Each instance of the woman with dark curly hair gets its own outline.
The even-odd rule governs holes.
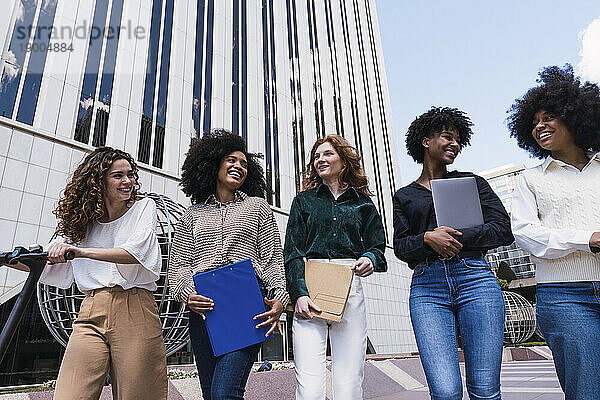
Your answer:
[[[410,314],[416,340],[432,399],[463,399],[463,394],[457,347],[457,331],[461,336],[465,362],[467,389],[471,399],[500,399],[500,377],[504,324],[504,300],[496,278],[484,258],[487,250],[513,242],[509,218],[500,200],[484,179],[470,172],[447,171],[461,150],[470,143],[472,123],[467,115],[458,109],[433,107],[413,121],[406,136],[407,153],[418,163],[423,164],[422,172],[417,180],[397,191],[393,196],[394,218],[394,249],[396,256],[414,270],[409,298]],[[430,185],[430,180],[475,176],[484,221],[484,225],[458,230],[445,226],[437,226]]]
[[[58,376],[54,398],[62,400],[77,399],[98,399],[108,372],[111,376],[113,396],[120,399],[167,399],[166,356],[158,310],[153,295],[162,265],[160,250],[155,232],[157,220],[155,203],[150,199],[136,200],[139,187],[136,162],[128,153],[108,147],[101,147],[89,154],[75,170],[54,212],[58,220],[57,234],[60,239],[53,241],[48,250],[48,265],[43,272],[39,282],[68,289],[74,280],[81,292],[86,294],[73,327]],[[68,251],[75,252],[75,259],[66,262],[64,255]]]
[[[261,344],[257,344],[216,357],[213,353],[203,316],[219,305],[195,290],[192,276],[196,274],[250,258],[260,285],[268,295],[263,299],[270,310],[254,318],[263,320],[256,327],[271,325],[267,336],[277,328],[281,332],[279,318],[289,298],[286,290],[281,243],[274,215],[265,198],[266,185],[258,155],[249,153],[243,138],[221,128],[192,143],[183,164],[181,185],[185,194],[191,197],[193,204],[179,220],[171,252],[168,274],[168,279],[172,296],[179,301],[187,303],[191,311],[189,317],[189,330],[204,400],[243,399],[246,384],[252,364],[256,360]]]
[[[513,231],[517,244],[529,253],[536,266],[537,298],[536,310],[538,325],[552,352],[558,377],[567,399],[597,399],[600,385],[600,303],[597,296],[600,291],[600,144],[600,92],[598,86],[589,82],[583,83],[574,74],[571,65],[561,68],[555,66],[544,68],[540,74],[539,85],[528,90],[524,96],[516,101],[509,111],[508,126],[518,145],[535,157],[545,160],[540,165],[526,170],[518,179],[511,203],[511,214]]]
[[[328,335],[331,345],[332,377],[334,399],[351,400],[362,399],[362,387],[367,338],[366,313],[361,279],[374,273],[387,271],[385,256],[385,234],[380,216],[370,197],[367,178],[364,173],[358,152],[341,136],[331,135],[317,140],[312,148],[303,183],[304,190],[296,196],[291,205],[284,248],[287,285],[295,310],[292,328],[294,357],[296,376],[296,398],[304,400],[320,400],[326,397],[326,352]],[[310,310],[321,311],[310,299],[305,280],[305,259],[346,265],[354,271],[349,297],[341,322],[335,322],[313,317]]]

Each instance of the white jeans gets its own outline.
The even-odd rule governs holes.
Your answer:
[[[320,318],[306,319],[294,315],[292,328],[293,338],[293,347],[296,377],[296,400],[324,400],[326,396],[326,359],[327,337],[328,333],[331,346],[333,399],[338,400],[357,400],[362,399],[362,387],[367,339],[366,311],[363,292],[360,278],[354,275],[349,297],[342,320],[338,322],[328,321]],[[345,264],[353,264],[355,260],[313,260]]]

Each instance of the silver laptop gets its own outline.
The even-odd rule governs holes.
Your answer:
[[[458,229],[473,227],[481,225],[484,223],[478,191],[475,177],[464,177],[460,178],[436,179],[430,181],[436,217],[438,226],[446,226]]]

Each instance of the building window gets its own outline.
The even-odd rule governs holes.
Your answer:
[[[312,58],[313,70],[313,83],[314,105],[315,115],[316,131],[317,137],[325,137],[325,127],[321,81],[321,75],[319,49],[318,37],[316,23],[315,5],[313,0],[307,0],[307,13],[308,21],[309,41]]]
[[[200,106],[201,102],[202,84],[202,72],[204,48],[204,27],[205,9],[204,4],[205,0],[198,0],[197,8],[196,27],[195,56],[193,92],[192,117],[193,121],[194,137],[197,138],[200,136],[200,126],[201,110]]]
[[[232,0],[232,23],[233,28],[232,31],[232,131],[237,134],[239,129],[239,94],[240,90],[239,79],[240,70],[239,65],[239,32],[240,34],[239,25],[239,12],[240,0]]]
[[[31,51],[21,97],[17,114],[17,121],[30,125],[33,125],[35,111],[37,106],[38,98],[48,51],[41,51],[44,49],[48,50],[52,28],[54,24],[55,13],[57,0],[46,2],[41,2],[43,3],[39,13],[32,45],[33,49],[37,48],[40,51]]]
[[[339,75],[337,60],[337,51],[335,37],[335,33],[333,20],[331,0],[325,0],[325,12],[327,29],[328,45],[330,56],[331,69],[333,88],[333,99],[335,119],[337,134],[344,136],[344,128],[340,94]]]
[[[143,102],[143,112],[141,120],[141,124],[138,149],[138,161],[149,164],[152,130],[152,122],[154,106],[154,100],[157,69],[161,21],[162,15],[162,0],[153,0],[150,35],[149,42],[147,63]]]
[[[366,78],[368,77],[367,64],[367,60],[363,38],[363,34],[359,6],[357,0],[353,0],[354,15],[357,32],[358,42],[359,58],[364,90],[364,99],[366,106],[366,119],[371,147],[372,161],[376,191],[378,208],[381,214],[382,220],[386,234],[386,240],[388,235],[386,212],[385,211],[385,203],[383,199],[384,192],[381,181],[380,164],[380,155],[376,140],[376,136],[373,118],[373,112],[371,100],[371,94],[370,81]]]
[[[96,112],[96,119],[93,138],[92,145],[96,147],[105,145],[106,139],[114,79],[114,72],[116,63],[118,44],[123,7],[123,0],[113,0],[106,40],[104,55],[104,61],[102,71],[102,76]]]
[[[82,89],[77,115],[77,120],[74,139],[83,143],[89,143],[89,140],[93,117],[94,102],[96,91],[98,73],[100,66],[100,62],[103,39],[104,35],[90,35]],[[96,3],[92,25],[92,31],[99,32],[104,32],[108,10],[108,0],[98,0]]]
[[[303,169],[305,156],[304,147],[304,138],[303,119],[299,56],[298,47],[297,22],[296,15],[296,4],[295,0],[286,0],[288,39],[288,54],[290,61],[291,72],[290,77],[290,83],[292,107],[292,119],[291,123],[293,147],[295,176],[295,187],[297,193],[301,188],[301,173],[305,170]]]
[[[57,0],[50,0],[36,3],[32,0],[18,0],[13,11],[15,20],[8,50],[3,54],[0,63],[2,71],[0,79],[0,115],[12,119],[14,109],[18,106],[17,121],[32,125],[43,75],[51,32],[53,26]],[[17,97],[21,83],[22,87],[20,98],[17,106]]]
[[[74,139],[83,143],[89,144],[90,135],[93,128],[92,146],[96,147],[105,146],[111,104],[118,45],[124,0],[113,0],[109,16],[109,0],[98,0],[95,8],[85,67],[85,71],[78,109]],[[101,77],[99,90],[97,91],[99,75]],[[102,52],[104,55],[104,60],[101,67]],[[101,36],[92,32],[102,32]]]
[[[174,0],[166,0],[164,18],[161,25],[162,15],[162,0],[153,0],[151,28],[143,103],[143,111],[138,148],[138,160],[143,163],[150,164],[158,168],[162,168],[164,153],[169,75],[173,22]],[[158,89],[156,114],[154,108],[157,77],[158,79]],[[159,53],[160,48],[160,72],[157,68]],[[162,25],[162,45],[159,45]],[[153,120],[156,123],[154,127]]]
[[[204,116],[203,131],[206,135],[210,130],[211,124],[211,107],[212,85],[212,71],[213,49],[214,18],[214,0],[208,0],[207,15],[207,28],[206,51],[205,81],[204,100],[203,108],[204,110]]]
[[[389,185],[392,190],[395,188],[395,179],[392,162],[392,154],[390,146],[388,126],[385,110],[385,104],[383,96],[383,91],[381,85],[381,79],[379,63],[377,56],[377,50],[375,47],[375,42],[373,28],[373,24],[371,15],[370,2],[365,2],[369,40],[375,76],[375,83],[378,101],[378,107],[381,124],[381,128],[383,137],[383,144]]]
[[[247,138],[247,96],[247,51],[248,47],[247,42],[247,0],[241,0],[241,21],[242,55],[241,62],[242,66],[241,71],[242,76],[241,93],[242,98],[241,101],[241,134],[245,141]]]
[[[274,21],[273,14],[273,0],[263,0],[262,5],[263,41],[263,71],[264,93],[265,149],[265,162],[266,166],[265,170],[267,186],[267,199],[270,205],[274,202],[277,207],[281,207],[279,156],[278,122],[277,115],[277,99],[276,76],[275,53]]]
[[[343,34],[347,73],[348,71],[350,94],[350,107],[352,112],[353,132],[356,146],[362,158],[364,159],[358,112],[357,102],[356,85],[354,77],[354,67],[352,61],[353,60],[352,49],[350,43],[350,35],[348,23],[348,19],[346,6],[346,2],[342,2],[340,5],[341,11],[341,22]]]
[[[166,3],[164,27],[161,57],[161,66],[159,84],[157,113],[156,118],[156,128],[154,144],[154,151],[152,165],[158,168],[162,168],[164,149],[164,145],[166,124],[167,102],[169,77],[171,50],[174,4],[174,0],[167,0]]]

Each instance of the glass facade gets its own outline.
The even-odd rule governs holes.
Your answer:
[[[96,113],[94,132],[92,143],[94,147],[104,146],[106,142],[106,138],[111,104],[115,69],[123,7],[123,0],[113,0],[109,23],[107,31],[101,80]]]
[[[203,107],[204,111],[203,134],[208,133],[211,128],[211,106],[213,69],[213,48],[214,26],[214,0],[207,0],[207,31],[206,35],[207,35],[205,47],[206,59],[204,82],[205,82]]]
[[[240,4],[239,0],[232,0],[232,11],[233,15],[232,22],[232,38],[233,36],[232,45],[232,132],[239,134],[239,97],[240,87],[239,76],[240,72],[239,61],[239,35],[240,31],[239,27],[240,23],[239,18],[239,8]]]
[[[286,10],[288,34],[288,55],[291,69],[290,80],[290,89],[292,104],[292,121],[291,126],[292,132],[294,171],[294,180],[296,192],[299,192],[301,188],[301,175],[304,171],[304,166],[305,154],[303,117],[302,106],[302,94],[300,80],[300,65],[298,51],[298,42],[296,8],[296,4],[295,0],[286,0]]]
[[[194,49],[195,51],[194,70],[193,93],[192,109],[193,129],[193,137],[198,138],[200,135],[200,124],[201,110],[200,106],[201,102],[202,84],[202,72],[204,49],[204,30],[205,8],[204,6],[205,0],[198,0],[197,6],[196,23],[196,32]]]
[[[335,117],[336,131],[339,135],[344,136],[344,128],[340,94],[339,79],[339,71],[337,61],[337,52],[334,29],[333,18],[331,8],[331,0],[324,0],[327,30],[328,46],[330,55],[331,71],[333,82],[333,102]]]
[[[355,22],[358,36],[359,57],[365,97],[367,126],[370,140],[370,153],[372,156],[372,163],[375,174],[375,187],[377,207],[382,215],[382,220],[386,234],[386,239],[388,239],[388,222],[386,217],[385,204],[383,200],[383,188],[381,180],[381,163],[379,149],[376,137],[376,128],[374,124],[374,114],[372,102],[370,100],[372,82],[368,79],[367,70],[367,54],[365,53],[364,36],[361,19],[359,18],[360,12],[359,5],[357,0],[353,0]]]
[[[272,149],[271,114],[271,98],[270,93],[271,85],[269,55],[270,57],[269,46],[269,0],[262,0],[262,22],[263,44],[263,64],[264,102],[264,119],[265,123],[264,128],[265,158],[265,169],[267,188],[267,199],[269,204],[273,204],[273,172]]]
[[[344,1],[341,5],[341,23],[343,28],[344,46],[345,50],[346,66],[348,73],[348,83],[350,90],[350,103],[353,127],[354,139],[359,152],[364,159],[362,140],[359,120],[357,100],[357,91],[356,87],[354,66],[352,62],[353,58],[352,49],[350,43],[350,39],[349,22],[347,14],[346,2]]]
[[[22,95],[16,117],[17,121],[30,125],[33,125],[35,111],[37,104],[40,89],[50,41],[51,31],[54,24],[56,5],[57,0],[43,2],[40,9],[36,26],[35,33],[31,46],[32,50],[30,54],[28,66],[22,91],[25,95]]]
[[[241,86],[241,135],[246,141],[248,136],[248,75],[248,50],[247,27],[247,0],[241,0],[241,39],[242,43],[241,52],[241,77],[242,81]]]
[[[150,157],[150,151],[152,136],[152,127],[157,69],[161,21],[162,17],[162,0],[153,0],[148,51],[143,100],[143,107],[138,147],[138,160],[149,165]]]
[[[0,115],[13,119],[14,109],[18,105],[16,112],[16,120],[29,125],[33,123],[48,52],[53,50],[50,46],[50,40],[56,12],[57,0],[36,1],[32,0],[18,0],[14,10],[14,23],[9,47],[2,57],[2,72],[0,80]],[[17,99],[20,85],[22,85],[20,99]]]
[[[97,35],[90,35],[82,89],[77,115],[77,120],[74,139],[80,142],[88,144],[89,140],[92,122],[97,82],[100,65],[100,61],[104,35]],[[108,10],[108,0],[97,0],[91,29],[95,32],[104,32]]]
[[[307,0],[307,17],[310,49],[312,58],[313,74],[313,87],[315,120],[317,136],[322,137],[326,136],[325,129],[325,124],[323,106],[323,97],[321,83],[321,71],[319,53],[319,48],[318,35],[316,25],[315,5],[314,0]]]
[[[174,0],[166,0],[165,9],[165,18],[162,42],[161,61],[156,119],[156,127],[154,141],[154,146],[152,164],[154,167],[161,168],[163,163],[166,122],[168,89],[169,85],[169,73],[171,62],[171,51],[173,27]]]
[[[146,164],[150,164],[155,167],[162,168],[164,155],[164,148],[166,124],[167,102],[173,28],[174,0],[154,0],[153,3],[150,36],[150,43],[148,51],[148,58],[144,91],[143,108],[138,148],[138,160]],[[160,49],[160,70],[158,69],[159,55]],[[164,5],[164,21],[161,21],[163,16],[162,9]],[[156,85],[158,79],[158,93],[156,93]],[[156,114],[154,106],[156,96]],[[162,26],[162,43],[160,36]],[[152,159],[149,158],[152,153]]]

